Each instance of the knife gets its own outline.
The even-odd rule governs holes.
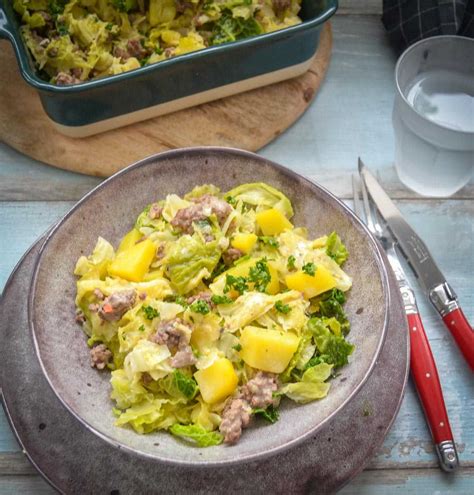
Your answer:
[[[410,364],[411,374],[435,445],[441,468],[447,472],[451,472],[458,468],[459,461],[440,382],[436,365],[418,308],[415,296],[402,267],[395,246],[395,239],[385,224],[381,225],[372,211],[371,206],[373,202],[367,191],[363,176],[359,182],[353,175],[354,210],[357,216],[364,221],[364,216],[368,228],[373,233],[384,249],[397,281],[402,298],[408,324],[410,343]],[[362,208],[360,194],[362,194]]]
[[[432,257],[427,247],[423,241],[406,221],[396,206],[372,174],[359,158],[359,172],[363,178],[369,193],[392,234],[396,238],[398,246],[431,302],[443,320],[446,326],[451,333],[469,366],[474,372],[474,331],[459,305],[456,294],[448,283]]]

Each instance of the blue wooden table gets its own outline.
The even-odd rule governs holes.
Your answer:
[[[393,166],[393,143],[391,123],[391,109],[394,96],[393,71],[396,57],[389,46],[380,22],[378,0],[366,0],[362,2],[346,1],[333,22],[334,36],[333,56],[327,79],[311,108],[293,127],[261,151],[262,155],[313,178],[351,204],[351,173],[356,170],[357,156],[361,156],[377,174],[406,217],[424,239],[458,294],[467,317],[474,323],[474,181],[452,198],[445,200],[422,198],[409,191],[398,181]],[[400,412],[381,449],[364,472],[343,489],[342,493],[389,494],[474,493],[474,380],[439,318],[415,285],[425,325],[437,363],[462,466],[456,474],[446,475],[439,470],[431,439],[413,385],[409,383]],[[40,164],[0,143],[0,291],[14,266],[28,247],[85,193],[98,183],[99,179],[73,174]],[[54,491],[36,473],[22,453],[1,410],[0,415],[0,494],[50,494]]]

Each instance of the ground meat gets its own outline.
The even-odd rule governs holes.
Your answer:
[[[248,383],[241,388],[241,393],[243,398],[246,399],[252,408],[265,408],[274,403],[273,393],[278,389],[277,375],[264,372],[258,372],[255,377],[251,379]]]
[[[235,397],[229,400],[223,412],[220,430],[225,436],[224,443],[234,443],[238,441],[242,433],[242,429],[248,426],[252,409],[259,408],[265,408],[272,404],[276,404],[272,394],[278,389],[277,375],[263,372],[258,372],[247,384],[242,386]]]
[[[163,209],[163,207],[156,203],[153,203],[150,208],[149,212],[148,213],[149,218],[153,220],[158,218],[161,216]]]
[[[191,234],[194,232],[193,223],[208,218],[211,214],[215,214],[221,226],[232,210],[231,206],[226,202],[211,195],[207,194],[192,200],[195,204],[186,208],[179,210],[171,221],[171,225],[176,228],[187,234]]]
[[[207,217],[203,210],[202,205],[193,205],[186,208],[179,210],[171,221],[171,225],[186,234],[192,234],[194,231],[193,223],[201,220],[205,220]]]
[[[273,9],[276,15],[280,15],[289,8],[291,4],[291,0],[272,0]]]
[[[176,12],[179,13],[184,13],[186,9],[192,9],[192,3],[185,0],[176,0],[175,4]]]
[[[112,294],[105,299],[99,309],[99,316],[106,321],[119,321],[127,311],[132,308],[136,300],[136,293],[134,289],[117,292]]]
[[[100,306],[99,304],[91,303],[88,307],[89,311],[94,312],[94,313],[99,311]]]
[[[240,250],[236,248],[231,247],[222,253],[222,257],[225,264],[228,266],[232,265],[236,260],[243,256],[243,254]]]
[[[74,68],[72,69],[71,70],[71,74],[76,78],[80,79],[80,78],[82,74],[82,69],[80,68]]]
[[[127,51],[129,55],[129,57],[134,57],[138,59],[144,58],[147,54],[147,53],[146,49],[142,46],[140,39],[132,39],[127,42]]]
[[[188,305],[190,305],[195,302],[199,300],[205,301],[212,309],[215,305],[212,301],[212,295],[214,294],[207,292],[201,292],[201,293],[188,297],[187,301],[186,301]]]
[[[130,57],[130,55],[127,50],[124,49],[117,46],[115,46],[113,50],[113,55],[114,57],[119,58],[123,61],[125,61],[129,59]]]
[[[112,357],[111,351],[103,344],[98,344],[91,349],[90,352],[91,366],[96,368],[100,370],[104,369],[109,362]]]
[[[172,357],[171,362],[171,366],[175,368],[179,368],[189,366],[195,364],[197,360],[190,346],[188,345],[180,350]]]
[[[139,294],[139,299],[141,300],[145,300],[147,296],[148,295],[144,292],[143,292]]]
[[[192,329],[180,318],[174,318],[176,319],[165,321],[161,321],[158,325],[156,333],[150,337],[151,341],[160,345],[167,345],[170,350],[178,349],[179,350],[184,350],[190,341]]]
[[[75,84],[81,82],[81,80],[74,76],[65,72],[59,72],[57,76],[56,77],[56,84],[60,86]],[[53,56],[50,49],[50,52],[48,52],[48,55]]]
[[[153,382],[153,379],[149,373],[145,372],[143,374],[142,372],[141,379],[142,383],[146,386],[149,385]]]
[[[173,47],[169,47],[165,49],[164,52],[165,57],[168,58],[172,57],[175,51],[175,48]]]
[[[156,252],[156,259],[159,260],[163,259],[165,255],[165,244],[160,244]]]
[[[222,420],[219,429],[224,436],[224,443],[234,443],[238,441],[242,433],[242,429],[249,425],[251,414],[251,408],[246,400],[239,398],[233,398],[226,406],[222,415]]]
[[[225,221],[231,212],[232,208],[227,202],[209,194],[207,194],[193,200],[197,204],[203,205],[204,208],[209,210],[216,215],[217,218],[220,225],[222,225]]]
[[[94,289],[93,293],[97,299],[102,301],[103,300],[105,299],[105,296],[100,289],[96,288],[97,289]]]

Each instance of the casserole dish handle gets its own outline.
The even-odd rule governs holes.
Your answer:
[[[13,36],[12,31],[9,29],[11,26],[8,19],[4,6],[4,0],[0,0],[0,39],[8,39],[12,42]]]

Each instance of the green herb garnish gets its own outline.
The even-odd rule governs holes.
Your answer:
[[[281,301],[277,301],[275,304],[275,309],[279,312],[284,314],[288,314],[291,310],[291,307],[287,304],[283,304],[283,302]]]
[[[210,308],[207,302],[203,300],[197,300],[190,305],[190,309],[194,312],[199,313],[205,315],[209,313],[210,312]]]
[[[254,267],[250,268],[248,280],[254,284],[256,290],[260,292],[265,292],[267,286],[271,280],[271,276],[268,267],[267,262],[265,258],[259,260]]]
[[[270,247],[276,249],[279,247],[279,243],[277,239],[275,237],[271,236],[260,236],[258,239],[261,243]]]
[[[295,256],[291,255],[290,255],[287,260],[287,269],[291,271],[296,269],[296,268],[295,264],[296,260]]]
[[[315,276],[316,270],[317,269],[314,263],[310,262],[303,265],[302,270],[305,273],[311,276]]]
[[[226,276],[226,280],[224,289],[224,293],[228,292],[232,289],[236,290],[239,294],[243,294],[243,292],[248,290],[247,278],[240,276],[236,277],[228,274]]]
[[[145,313],[145,318],[149,320],[153,320],[155,318],[160,316],[160,314],[158,310],[157,311],[154,307],[147,305],[149,306],[142,306],[141,310]]]
[[[217,305],[224,304],[229,304],[233,302],[233,300],[227,296],[223,295],[224,296],[218,295],[212,295],[211,297],[211,301],[212,303]]]
[[[237,203],[237,201],[234,197],[230,196],[227,196],[225,199],[227,203],[229,203],[231,206],[236,207]]]

